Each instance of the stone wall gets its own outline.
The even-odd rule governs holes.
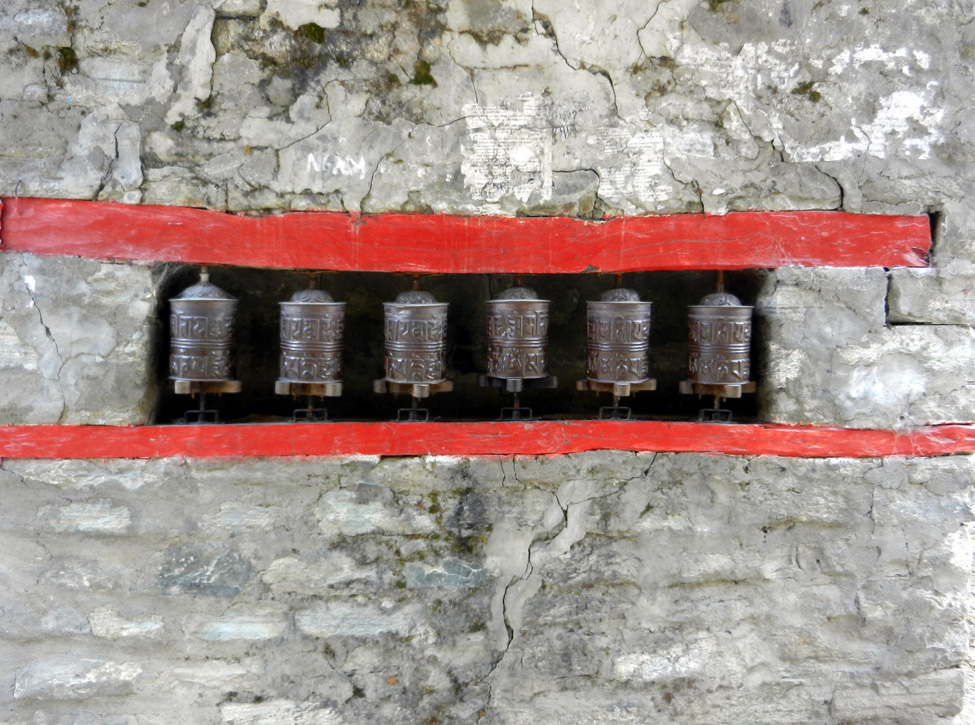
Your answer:
[[[0,626],[0,712],[5,722],[98,723],[610,722],[737,723],[747,722],[948,723],[962,708],[970,545],[973,457],[895,460],[822,460],[604,453],[520,460],[387,459],[221,462],[167,460],[102,462],[6,460],[1,467],[4,617]]]
[[[0,465],[0,719],[11,724],[458,722],[975,723],[968,642],[972,457],[812,460],[614,453],[535,459],[4,461]],[[893,428],[975,420],[973,128],[969,122],[975,35],[970,6],[941,0],[604,0],[576,5],[549,0],[169,0],[6,0],[0,8],[0,194],[196,206],[244,212],[309,209],[577,216],[815,209],[930,215],[934,239],[930,269],[781,269],[751,273],[736,290],[757,306],[758,417],[769,422]],[[0,422],[130,424],[154,419],[165,268],[0,252]],[[675,301],[654,315],[680,315]]]

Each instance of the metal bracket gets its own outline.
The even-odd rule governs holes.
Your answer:
[[[532,408],[528,407],[502,407],[498,421],[527,421],[534,420]]]
[[[598,419],[603,420],[628,420],[631,418],[632,412],[631,408],[624,406],[604,406],[599,408]]]
[[[717,408],[707,408],[699,410],[698,422],[717,423],[729,423],[733,422],[732,410]]]
[[[410,408],[400,408],[397,412],[396,422],[429,422],[430,418],[430,410],[425,408],[412,407]]]

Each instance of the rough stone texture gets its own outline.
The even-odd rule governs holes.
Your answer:
[[[2,462],[0,682],[0,719],[7,722],[197,723],[654,722],[687,723],[950,723],[962,711],[968,587],[973,551],[969,532],[975,459],[808,460],[602,453],[559,458],[254,461],[7,461]],[[125,531],[60,526],[47,512],[107,503],[132,513]],[[248,572],[218,587],[201,571]]]
[[[405,7],[391,0],[352,3],[294,0],[184,0],[159,7],[122,0],[68,4],[12,0],[0,12],[2,46],[0,194],[20,193],[198,204],[233,209],[304,208],[575,214],[828,208],[875,212],[941,212],[947,229],[970,229],[972,133],[965,121],[972,91],[970,18],[960,5],[931,0],[903,0],[850,4],[789,0],[657,0],[605,0],[579,8],[551,0],[455,0]],[[972,240],[947,233],[937,256],[972,258]]]
[[[910,323],[956,325],[970,325],[975,323],[975,266],[968,262],[952,262],[938,268],[918,269],[896,269],[891,271],[888,320],[893,323]]]
[[[52,725],[603,722],[742,723],[975,723],[975,675],[967,663],[972,459],[817,461],[608,453],[563,459],[189,462],[2,461],[0,484],[0,721]],[[975,28],[967,4],[940,0],[603,0],[587,3],[529,0],[324,0],[4,0],[0,9],[0,193],[259,211],[297,209],[603,216],[618,214],[804,209],[933,215],[932,270],[777,270],[768,274],[757,300],[756,364],[764,419],[784,422],[893,427],[975,419],[975,310],[969,298],[975,258],[972,98]],[[146,420],[153,402],[155,288],[145,268],[4,253],[0,259],[0,422],[132,423]]]
[[[135,265],[110,264],[66,258],[47,259],[24,254],[1,253],[0,262],[0,350],[0,423],[59,423],[128,424],[146,421],[155,400],[155,377],[152,368],[156,311],[153,282],[148,268]]]
[[[887,277],[882,269],[833,269],[785,268],[770,272],[755,303],[760,325],[759,376],[763,415],[768,421],[888,428],[975,420],[975,334],[970,327],[961,325],[886,325]],[[899,309],[910,309],[912,297],[902,293]],[[924,309],[932,309],[938,301],[929,299]]]

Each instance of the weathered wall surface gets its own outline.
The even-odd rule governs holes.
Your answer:
[[[239,210],[306,207],[376,211],[416,208],[455,212],[508,212],[589,214],[810,208],[913,213],[942,209],[960,229],[970,229],[971,129],[964,121],[971,90],[971,14],[959,3],[912,0],[815,3],[811,0],[660,0],[607,0],[577,10],[549,0],[481,0],[401,4],[384,0],[313,2],[309,0],[186,0],[160,5],[121,0],[84,0],[76,4],[15,0],[5,3],[0,23],[3,51],[2,193],[200,205]],[[970,256],[967,242],[943,251]]]
[[[43,724],[466,722],[975,723],[968,642],[972,458],[849,461],[610,453],[535,460],[1,462],[0,484],[0,720]],[[295,209],[602,216],[620,214],[818,209],[931,215],[935,239],[931,269],[771,269],[755,283],[759,412],[764,421],[889,428],[975,420],[975,231],[972,99],[975,25],[969,4],[936,0],[609,0],[572,4],[548,0],[170,0],[5,0],[0,8],[0,194],[201,206],[232,211]],[[0,423],[131,423],[150,418],[155,401],[159,284],[146,267],[0,253]]]
[[[961,709],[971,542],[962,524],[971,520],[973,458],[802,461],[785,459],[603,453],[516,461],[425,459],[225,463],[160,460],[148,462],[5,461],[0,472],[3,608],[0,626],[0,712],[5,723],[225,723],[487,722],[860,723],[948,723]]]

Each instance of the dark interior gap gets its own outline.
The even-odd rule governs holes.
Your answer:
[[[307,271],[222,267],[210,267],[211,281],[238,299],[237,328],[237,377],[243,384],[243,393],[209,397],[208,402],[219,409],[221,420],[228,422],[284,422],[306,402],[274,394],[274,384],[279,376],[279,304],[310,284]],[[412,275],[364,272],[321,273],[319,284],[337,301],[346,302],[342,397],[324,399],[330,420],[391,420],[398,408],[410,406],[410,397],[374,394],[372,381],[383,376],[383,304],[412,287]],[[445,420],[497,420],[501,406],[511,405],[510,397],[493,388],[479,387],[478,375],[486,370],[485,302],[514,284],[514,275],[506,274],[420,275],[420,288],[432,292],[440,302],[448,302],[448,373],[455,390],[432,396],[424,402],[434,418]],[[712,271],[629,272],[622,277],[623,286],[636,290],[643,300],[653,302],[650,351],[650,373],[657,381],[657,389],[622,399],[639,419],[696,419],[698,408],[711,406],[712,400],[678,394],[678,384],[685,376],[687,349],[687,308],[715,289],[716,273]],[[524,275],[522,283],[536,290],[541,298],[550,300],[550,373],[559,377],[556,390],[527,390],[520,398],[539,417],[551,419],[596,418],[600,407],[612,404],[612,395],[575,391],[575,381],[585,378],[586,344],[586,300],[596,300],[616,283],[615,274],[574,274]],[[199,267],[169,264],[156,268],[159,310],[156,352],[160,396],[155,423],[171,423],[197,404],[188,396],[176,395],[168,381],[169,329],[169,300],[199,279]],[[744,304],[752,304],[760,284],[760,274],[748,269],[725,273],[725,289],[739,296]],[[757,407],[755,394],[724,402],[738,420],[755,419]]]

